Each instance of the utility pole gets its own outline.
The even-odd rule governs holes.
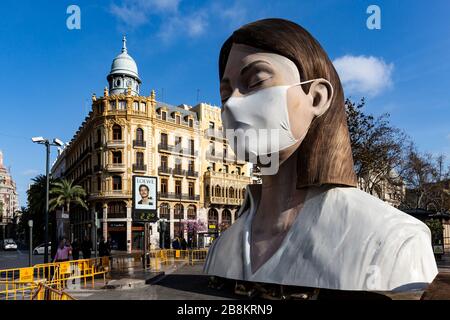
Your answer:
[[[29,228],[29,265],[31,268],[32,264],[32,259],[33,249],[32,242],[33,244],[32,238],[33,220],[29,220],[28,222]]]

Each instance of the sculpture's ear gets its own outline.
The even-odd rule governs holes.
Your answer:
[[[327,111],[331,105],[332,100],[333,96],[333,87],[329,81],[325,79],[321,78],[312,82],[309,89],[308,95],[312,101],[312,106],[314,109],[314,113],[315,117],[319,117]]]

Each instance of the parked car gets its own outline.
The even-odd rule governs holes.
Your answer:
[[[3,242],[3,248],[5,251],[8,250],[17,250],[17,245],[13,239],[5,239]]]
[[[45,250],[45,244],[43,243],[38,246],[34,248],[33,253],[35,255],[43,255]],[[48,247],[48,252],[51,252],[51,242],[49,242]]]

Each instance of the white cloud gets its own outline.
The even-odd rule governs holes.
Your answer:
[[[393,63],[387,63],[381,58],[370,56],[359,56],[345,55],[334,60],[333,63],[338,73],[345,90],[349,93],[360,94],[371,96],[374,96],[379,94],[385,89],[389,88],[392,84],[392,72],[394,67]]]
[[[129,31],[151,23],[159,24],[159,30],[155,33],[163,42],[168,43],[177,38],[194,38],[205,34],[208,28],[213,24],[216,28],[219,23],[224,24],[233,30],[243,24],[246,20],[247,12],[241,2],[235,1],[233,3],[216,1],[212,2],[206,2],[195,7],[189,6],[180,6],[181,0],[115,0],[109,7],[109,11],[118,21],[120,31],[125,33]]]
[[[175,15],[168,18],[158,33],[158,35],[163,41],[168,42],[181,34],[185,34],[192,38],[202,35],[206,30],[208,23],[207,15],[205,10],[200,10],[191,14]]]
[[[112,3],[110,7],[110,13],[114,15],[124,25],[131,28],[136,28],[150,22],[150,15],[163,14],[177,14],[180,0],[122,0],[120,4]]]
[[[35,169],[26,169],[28,170],[24,170],[22,173],[22,175],[27,176],[34,176],[38,174],[39,174],[40,171],[39,171]]]

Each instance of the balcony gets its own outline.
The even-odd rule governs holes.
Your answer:
[[[200,195],[191,195],[184,193],[180,194],[180,193],[171,192],[161,193],[163,192],[158,192],[158,199],[166,199],[177,200],[194,201],[199,201],[200,199]]]
[[[112,191],[94,192],[90,193],[88,197],[89,200],[103,199],[106,198],[118,199],[129,198],[131,197],[131,193],[130,191],[122,190],[110,190]]]
[[[218,161],[223,160],[223,155],[221,153],[217,153],[209,151],[209,152],[206,153],[206,159],[209,160],[214,161]]]
[[[186,171],[180,168],[176,168],[178,167],[174,168],[172,171],[172,174],[175,176],[184,176]]]
[[[125,172],[126,168],[125,169],[125,164],[121,163],[115,163],[111,164],[107,164],[106,166],[106,170],[110,172]]]
[[[186,149],[182,149],[183,156],[184,155],[189,156],[196,157],[198,156],[198,152],[199,151],[188,148],[184,148]]]
[[[198,175],[198,171],[194,171],[188,170],[186,172],[186,176],[189,178],[196,178],[200,175]]]
[[[226,154],[223,158],[224,158],[224,162],[230,163],[234,163],[238,161],[237,160],[236,157]]]
[[[225,140],[226,138],[224,134],[223,130],[218,130],[210,128],[205,130],[205,137],[208,138],[217,138]]]
[[[213,204],[232,205],[241,205],[244,199],[233,198],[223,197],[218,197],[215,196],[211,197],[207,197],[207,201]]]
[[[171,153],[179,155],[194,157],[198,156],[198,151],[187,148],[183,148],[179,145],[170,145],[166,143],[159,143],[158,146],[158,151],[160,152],[164,152]]]
[[[125,146],[125,141],[123,140],[109,140],[107,143],[107,147],[110,148],[124,148]]]
[[[133,140],[133,147],[140,147],[145,148],[146,146],[146,141],[142,140]]]
[[[136,172],[146,172],[147,170],[147,165],[143,164],[133,164],[132,167],[133,171]]]
[[[247,184],[251,183],[251,177],[241,174],[220,172],[212,171],[208,171],[206,172],[205,173],[205,179],[216,179],[220,181],[224,180],[222,179],[234,180],[238,182]]]
[[[108,212],[107,217],[109,219],[122,219],[127,218],[127,215],[126,211],[124,212]]]
[[[159,143],[158,146],[158,151],[161,152],[171,152],[173,148],[173,146],[169,145],[166,143]]]
[[[166,166],[161,166],[159,167],[158,168],[158,173],[164,175],[170,175],[172,172],[172,168],[170,168]]]

